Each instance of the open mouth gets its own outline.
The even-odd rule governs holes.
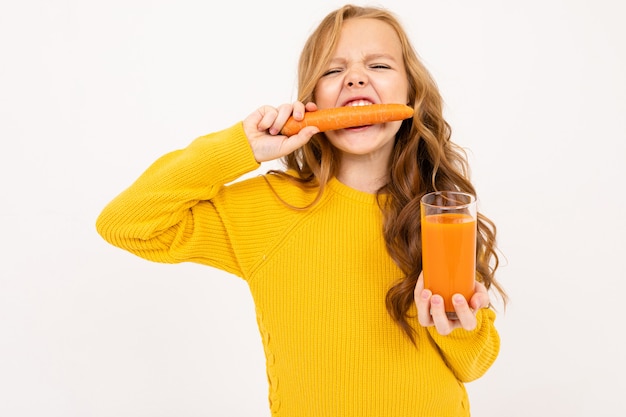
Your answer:
[[[359,100],[354,100],[346,103],[344,106],[348,107],[365,106],[375,104],[371,102],[371,101],[363,99],[357,99]]]

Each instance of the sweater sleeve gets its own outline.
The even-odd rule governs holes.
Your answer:
[[[459,380],[463,382],[469,382],[477,379],[484,375],[494,362],[498,355],[500,347],[500,337],[494,325],[495,317],[494,311],[490,309],[481,309],[477,314],[477,327],[471,331],[467,331],[461,328],[453,330],[448,336],[441,336],[434,327],[429,327],[428,331],[440,350],[448,366]]]
[[[100,214],[96,222],[96,230],[109,243],[148,260],[165,263],[175,263],[190,261],[215,266],[230,272],[240,275],[236,258],[228,239],[228,234],[211,200],[225,184],[258,167],[240,123],[225,130],[197,138],[186,148],[169,153],[156,160],[134,183],[110,202]]]

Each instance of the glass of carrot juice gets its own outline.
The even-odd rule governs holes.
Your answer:
[[[469,301],[474,292],[476,257],[477,212],[476,199],[472,194],[455,191],[437,191],[423,195],[420,205],[421,212],[422,254],[422,259],[424,286],[434,294],[442,296],[444,300],[446,313],[450,319],[457,319],[452,303],[452,296],[457,293],[462,295]]]

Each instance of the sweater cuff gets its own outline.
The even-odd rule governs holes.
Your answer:
[[[255,158],[243,128],[242,122],[238,122],[229,128],[197,138],[189,145],[188,149],[200,156],[199,160],[204,161],[210,161],[217,165],[217,170],[211,170],[217,172],[221,180],[220,182],[224,184],[235,180],[244,174],[259,168],[261,164],[257,162]]]
[[[489,308],[483,308],[478,311],[476,315],[477,323],[475,329],[469,331],[462,328],[455,329],[449,334],[445,336],[438,333],[434,327],[429,327],[428,329],[433,339],[444,351],[450,348],[470,348],[475,344],[481,345],[488,336],[495,320],[495,312]]]

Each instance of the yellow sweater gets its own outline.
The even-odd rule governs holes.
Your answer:
[[[499,349],[499,337],[493,323],[495,319],[493,311],[485,309],[478,312],[478,326],[474,331],[456,330],[444,338],[432,328],[421,328],[415,319],[412,323],[417,330],[417,347],[413,345],[387,313],[384,302],[386,291],[402,274],[386,252],[381,230],[381,213],[373,195],[354,190],[333,179],[319,204],[306,211],[289,209],[276,195],[296,206],[303,206],[313,198],[313,192],[303,190],[275,176],[257,177],[232,183],[238,177],[258,167],[241,126],[237,124],[226,130],[198,138],[186,148],[163,156],[103,210],[97,221],[97,231],[110,243],[151,261],[168,263],[195,262],[216,267],[243,278],[248,284],[256,306],[258,324],[266,356],[270,406],[273,417],[350,417],[469,416],[469,405],[464,383],[482,376],[496,359]]]

